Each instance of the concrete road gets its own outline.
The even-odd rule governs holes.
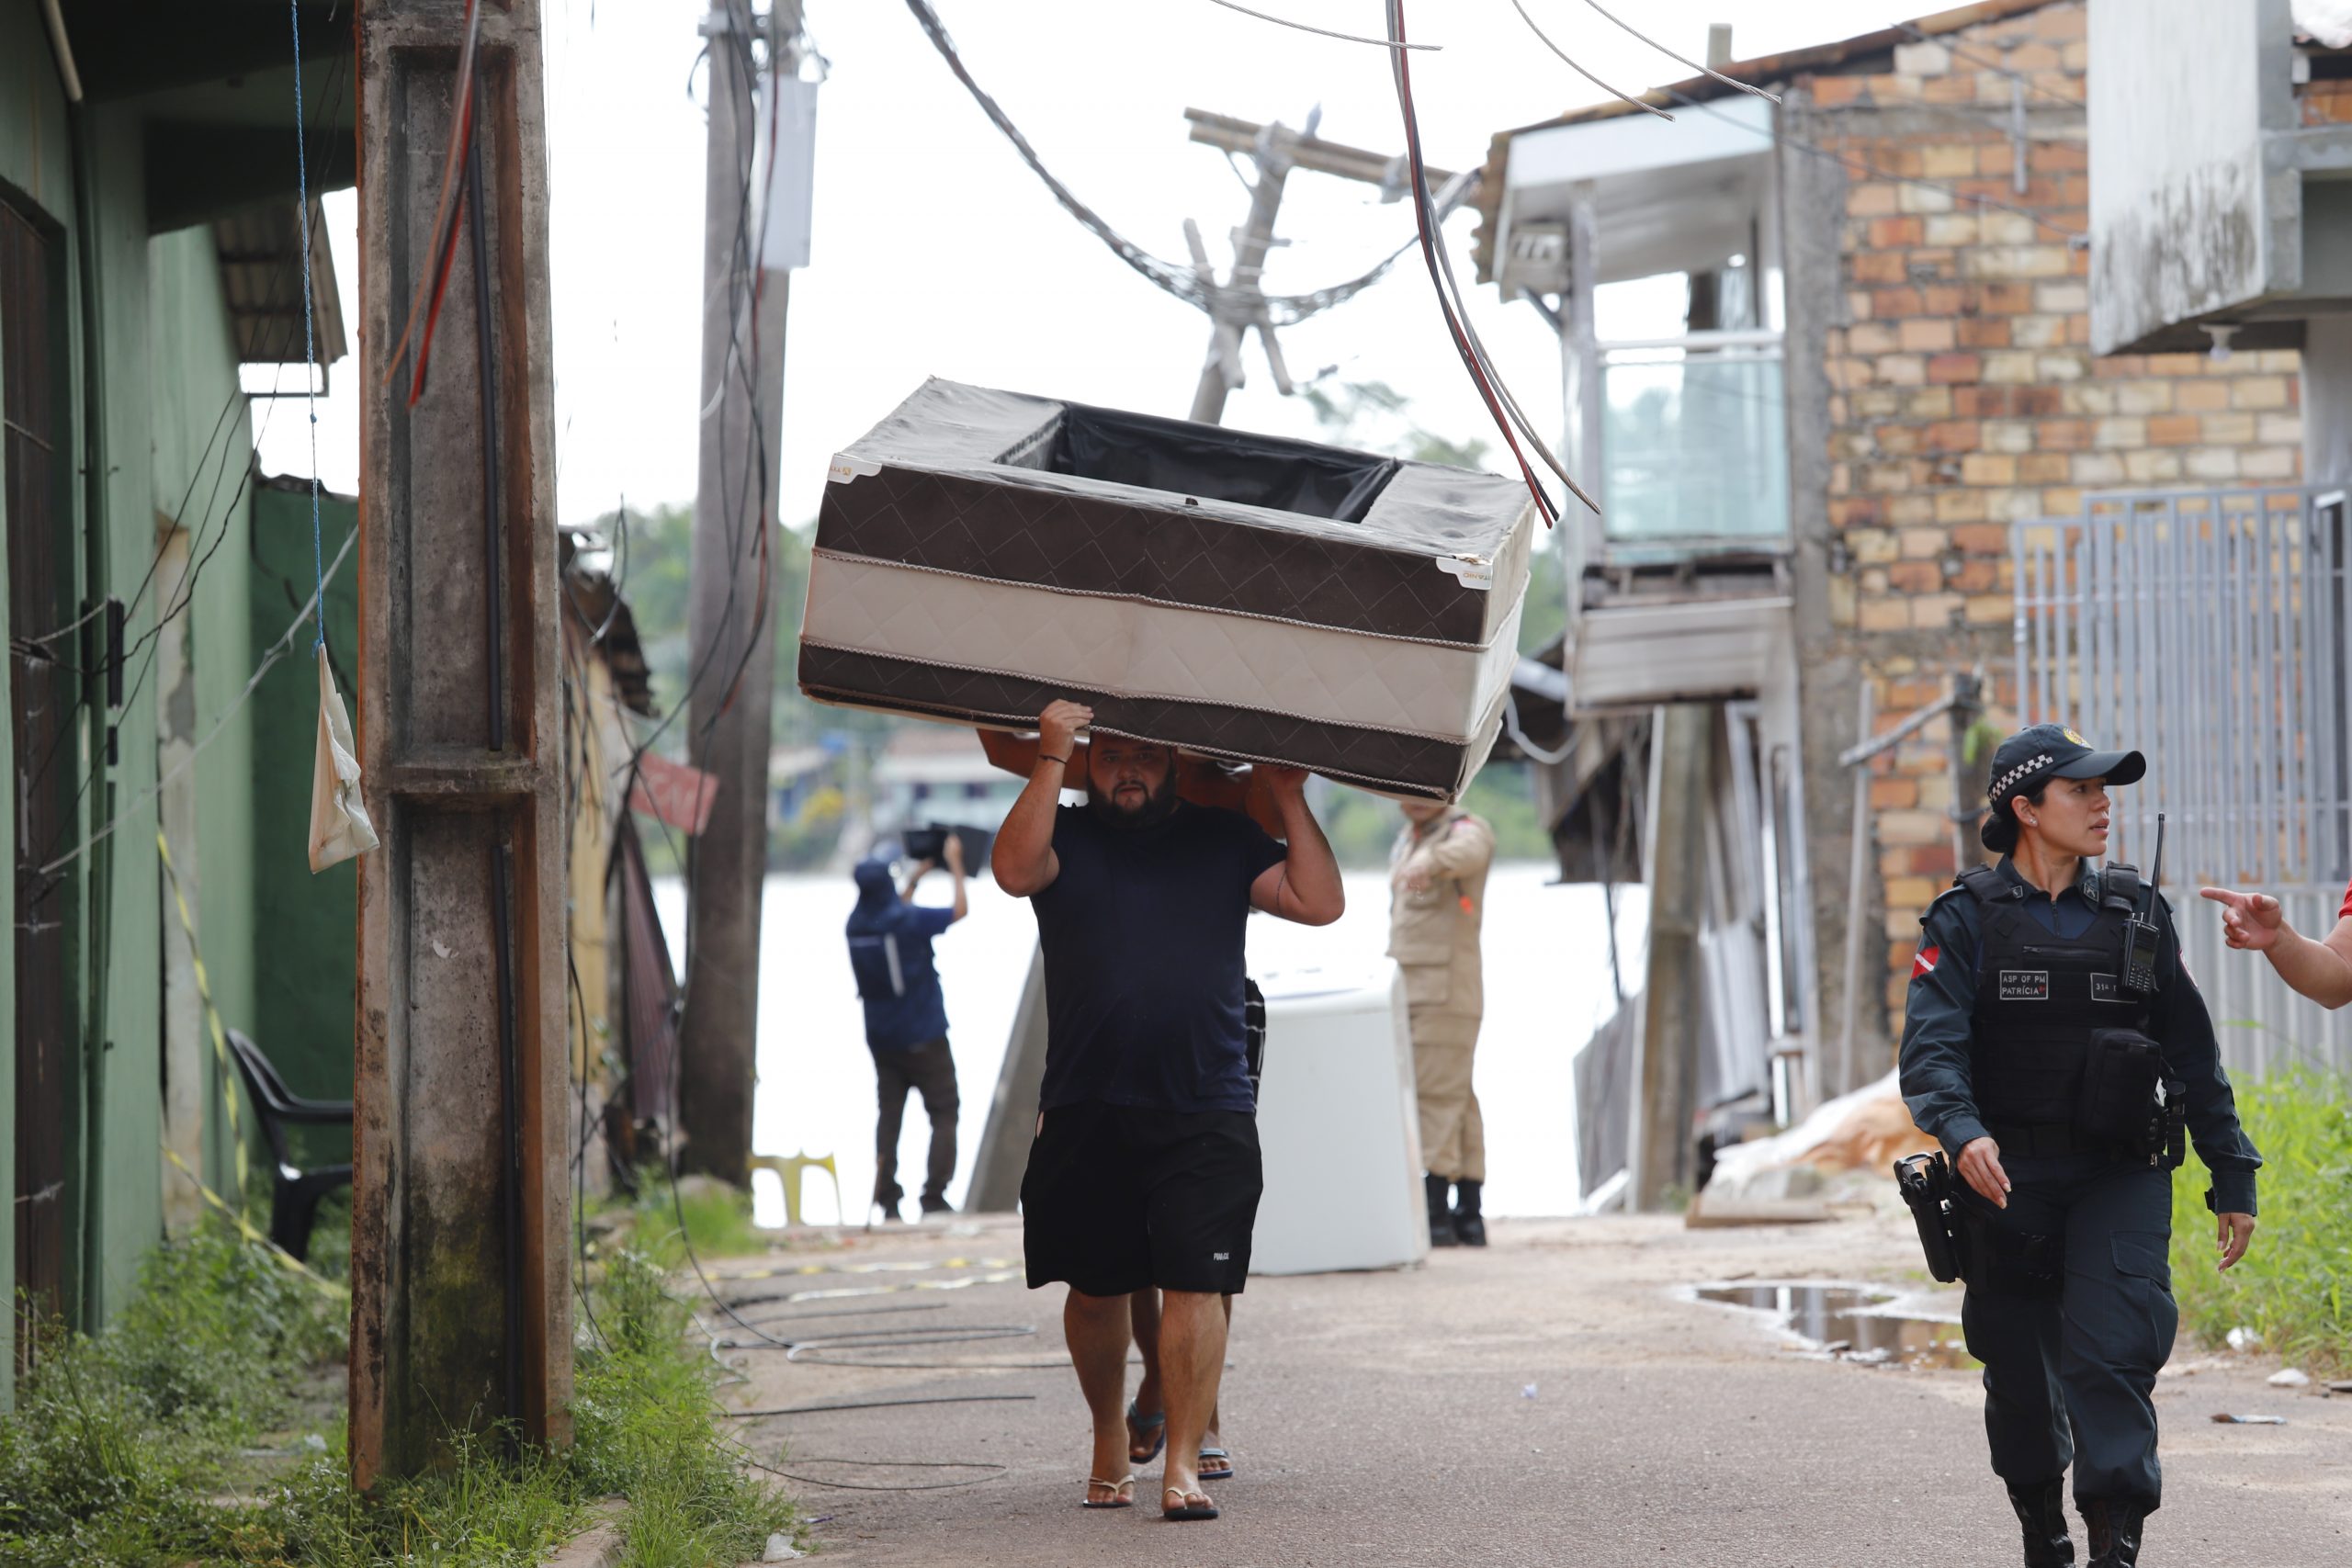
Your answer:
[[[1916,1245],[1901,1214],[1857,1214],[1834,1224],[1694,1233],[1663,1218],[1498,1222],[1487,1250],[1445,1252],[1410,1271],[1253,1280],[1239,1304],[1225,1387],[1228,1440],[1240,1473],[1212,1488],[1226,1512],[1217,1522],[1171,1525],[1157,1517],[1158,1461],[1143,1472],[1134,1510],[1082,1511],[1088,1419],[1060,1349],[1060,1292],[988,1278],[1019,1263],[1018,1221],[1001,1219],[805,1244],[792,1253],[726,1267],[729,1294],[795,1294],[742,1311],[777,1337],[935,1328],[931,1345],[862,1340],[800,1352],[731,1351],[752,1381],[725,1393],[733,1408],[989,1395],[1033,1397],[757,1418],[738,1423],[754,1451],[791,1473],[822,1554],[860,1565],[1094,1564],[1659,1564],[1788,1568],[2015,1564],[2018,1530],[1984,1458],[1975,1373],[1825,1361],[1757,1315],[1676,1298],[1676,1288],[1736,1278],[1873,1280],[1916,1289]],[[2150,1524],[2145,1563],[2301,1568],[2352,1562],[2352,1401],[2267,1388],[2275,1363],[2183,1349],[2159,1385],[2167,1505]],[[2214,1411],[2281,1413],[2285,1427],[2214,1426]],[[1035,1337],[946,1340],[956,1330],[1034,1325]],[[818,1364],[833,1359],[902,1363],[888,1368]],[[854,1490],[967,1482],[933,1491]]]

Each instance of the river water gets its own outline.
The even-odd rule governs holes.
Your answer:
[[[1488,1139],[1487,1212],[1512,1216],[1573,1213],[1578,1200],[1573,1138],[1571,1057],[1613,1002],[1602,892],[1592,885],[1551,885],[1549,865],[1498,864],[1489,879],[1484,949],[1487,1006],[1475,1072]],[[848,877],[773,874],[765,883],[754,1149],[763,1154],[834,1155],[850,1224],[874,1184],[874,1077],[842,930],[854,897]],[[959,1170],[949,1198],[960,1204],[1036,939],[1032,912],[983,877],[969,883],[970,915],[936,942],[963,1109]],[[1386,942],[1387,886],[1382,873],[1347,874],[1348,913],[1331,927],[1309,929],[1258,916],[1250,922],[1249,954],[1251,971],[1351,964],[1380,954]],[[899,1165],[910,1213],[923,1167],[929,1123],[910,1096]],[[1639,886],[1619,889],[1620,960],[1628,976],[1638,975],[1645,894]],[[683,885],[668,877],[656,883],[657,902],[673,949],[683,949]],[[781,1184],[764,1171],[754,1176],[755,1216],[765,1225],[784,1223]],[[808,1182],[802,1218],[826,1224],[840,1215],[821,1171]],[[939,873],[920,890],[921,902],[945,902],[947,883]]]

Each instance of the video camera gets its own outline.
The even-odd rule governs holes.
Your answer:
[[[934,823],[906,828],[900,834],[901,852],[906,860],[916,862],[927,861],[944,864],[946,840],[952,835],[961,842],[967,873],[976,873],[986,866],[994,834],[985,828]]]

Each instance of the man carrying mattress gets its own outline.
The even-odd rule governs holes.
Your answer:
[[[1171,749],[1102,733],[1087,747],[1086,806],[1057,807],[1075,742],[1093,713],[1077,703],[1055,702],[1041,716],[1036,761],[995,843],[991,863],[1000,887],[1034,903],[1045,966],[1048,1030],[1039,1127],[1023,1185],[1028,1284],[1066,1281],[1065,1334],[1095,1431],[1085,1506],[1115,1509],[1133,1504],[1125,1407],[1130,1293],[1155,1285],[1165,1298],[1159,1348],[1168,1428],[1162,1513],[1178,1520],[1218,1517],[1197,1475],[1198,1454],[1220,1381],[1227,1333],[1222,1297],[1244,1289],[1261,1177],[1244,1033],[1244,926],[1250,908],[1312,926],[1336,921],[1344,908],[1340,870],[1305,798],[1305,771],[1261,765],[1258,771],[1282,818],[1287,849],[1242,814],[1181,801]]]

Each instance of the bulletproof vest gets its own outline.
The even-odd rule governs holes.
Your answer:
[[[2129,866],[2110,866],[2103,877],[2103,903],[2091,927],[2076,936],[2061,938],[2037,922],[2026,908],[2027,897],[2042,896],[1980,865],[1962,874],[1957,882],[1977,899],[1982,931],[1973,1032],[1973,1086],[1980,1114],[1987,1122],[2019,1123],[2072,1122],[2075,1119],[2094,1030],[2147,1027],[2148,1000],[2122,987],[2125,923],[2140,878]]]

